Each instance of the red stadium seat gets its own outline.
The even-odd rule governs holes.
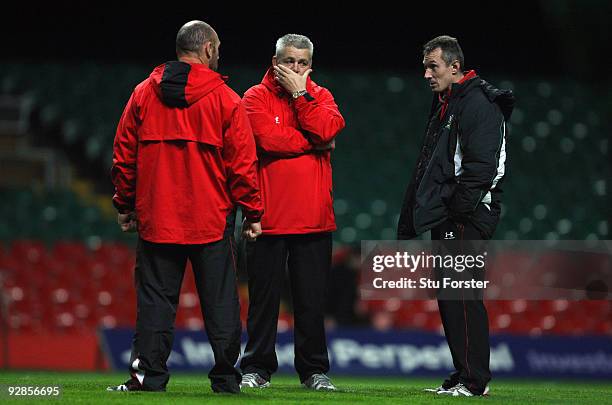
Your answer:
[[[78,260],[90,256],[90,252],[86,245],[79,241],[57,241],[51,250],[52,255],[57,259],[61,260],[72,261]]]
[[[48,256],[48,252],[46,246],[43,242],[31,240],[16,240],[11,243],[9,254],[14,258],[22,263],[38,264]]]

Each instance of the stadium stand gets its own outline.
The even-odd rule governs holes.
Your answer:
[[[150,67],[125,65],[3,63],[0,67],[0,96],[27,101],[29,151],[43,147],[72,164],[75,177],[56,174],[57,181],[44,181],[53,166],[46,165],[15,183],[15,175],[1,175],[0,272],[9,328],[16,331],[78,333],[100,326],[132,326],[135,318],[134,293],[131,280],[134,265],[133,236],[122,234],[116,225],[110,201],[108,173],[115,127],[132,88],[145,77]],[[515,90],[519,104],[512,118],[508,144],[509,164],[502,221],[496,235],[497,239],[557,239],[576,240],[609,238],[609,224],[607,219],[608,135],[605,130],[605,103],[596,107],[586,101],[592,96],[586,88],[570,82],[501,78],[493,83]],[[395,228],[402,197],[420,147],[430,95],[417,75],[357,72],[341,73],[320,71],[313,78],[332,89],[348,126],[338,139],[334,154],[335,210],[339,229],[335,234],[336,247],[352,246],[362,240],[395,239]],[[612,309],[609,301],[577,302],[560,300],[552,301],[488,301],[492,331],[522,334],[612,334]],[[361,301],[357,312],[373,320],[381,313],[386,314],[380,326],[440,331],[439,315],[434,301],[386,301]],[[179,327],[198,330],[203,326],[191,273],[187,271],[176,322]],[[12,128],[15,139],[3,132],[0,159],[3,171],[23,161],[17,152],[25,134]],[[229,84],[240,93],[259,81],[263,72],[249,69],[228,68]],[[23,120],[10,108],[2,110],[2,128],[7,129],[7,122]],[[241,288],[243,321],[246,317],[248,298],[244,284]],[[291,317],[284,311],[279,324],[284,329],[291,327]]]

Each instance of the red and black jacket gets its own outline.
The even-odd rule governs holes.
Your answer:
[[[227,216],[233,212],[236,204],[241,206],[246,217],[253,222],[259,221],[263,213],[263,209],[257,178],[257,157],[250,124],[238,95],[227,86],[222,76],[203,65],[173,61],[156,67],[148,78],[136,87],[125,108],[116,132],[111,173],[116,192],[112,202],[120,213],[136,211],[140,238],[156,243],[201,244],[221,240],[225,228]]]
[[[398,225],[398,239],[410,239],[451,218],[458,222],[469,222],[477,228],[485,239],[490,238],[496,228],[500,212],[501,185],[505,172],[506,157],[505,153],[506,123],[509,119],[514,105],[514,97],[511,91],[497,89],[470,71],[461,82],[453,84],[450,92],[442,97],[434,94],[431,110],[422,149],[405,196]]]

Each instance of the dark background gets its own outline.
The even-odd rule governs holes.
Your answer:
[[[421,45],[436,35],[447,34],[457,37],[464,50],[467,68],[477,68],[479,72],[500,72],[526,76],[569,77],[590,82],[608,82],[608,58],[609,22],[612,17],[612,3],[607,1],[561,1],[553,1],[444,3],[436,1],[420,4],[389,2],[350,3],[346,2],[262,2],[246,6],[238,2],[226,2],[226,6],[201,3],[187,5],[181,2],[98,7],[87,4],[58,4],[40,7],[28,2],[27,7],[4,14],[2,29],[2,57],[11,60],[84,60],[101,63],[134,62],[155,65],[174,58],[174,40],[177,31],[183,23],[193,19],[200,19],[212,24],[222,40],[220,71],[225,66],[239,65],[264,68],[270,61],[276,39],[288,32],[306,34],[315,43],[315,66],[336,69],[366,68],[415,70],[421,68]]]

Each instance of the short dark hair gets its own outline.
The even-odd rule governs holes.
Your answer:
[[[440,48],[442,52],[442,58],[448,66],[455,60],[459,61],[461,70],[465,70],[464,59],[463,52],[456,38],[446,35],[441,35],[427,42],[423,47],[423,55],[426,55],[434,51],[435,49]]]
[[[214,31],[210,25],[202,21],[194,20],[183,25],[177,33],[176,42],[176,52],[179,56],[188,53],[194,53],[199,54],[203,45],[209,41],[214,41]]]

